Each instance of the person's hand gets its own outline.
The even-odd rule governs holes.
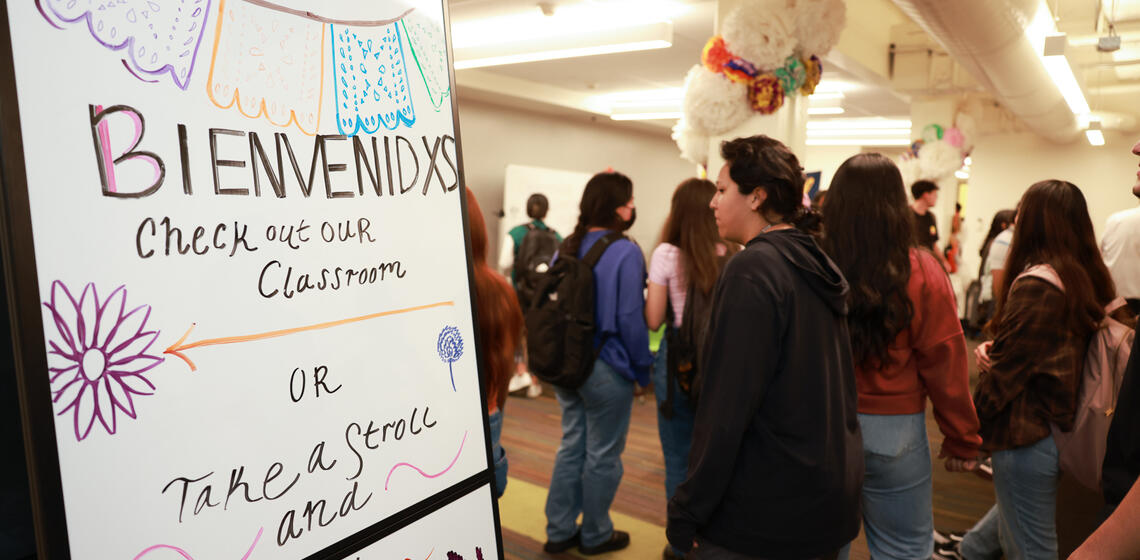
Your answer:
[[[653,389],[652,383],[644,387],[640,385],[635,383],[634,386],[634,396],[639,397],[652,393]]]
[[[974,352],[977,366],[980,372],[984,373],[988,372],[991,366],[991,362],[989,354],[993,341],[987,341],[980,344],[976,347]]]
[[[945,459],[945,469],[949,472],[969,472],[975,470],[979,465],[977,458],[963,458],[950,456]]]

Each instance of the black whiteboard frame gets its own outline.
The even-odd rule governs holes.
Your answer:
[[[15,368],[38,558],[42,560],[71,559],[49,379],[30,207],[8,8],[0,3],[0,253],[7,285]],[[309,556],[304,560],[341,560],[475,491],[492,486],[494,466],[487,408],[487,388],[480,382],[480,398],[487,469],[471,476]],[[478,374],[481,380],[486,363],[480,347],[472,252],[467,201],[448,1],[439,0],[442,6],[450,89],[449,96],[456,148],[458,189],[454,190],[460,198],[472,325]],[[492,493],[491,501],[498,559],[504,558],[498,503]]]

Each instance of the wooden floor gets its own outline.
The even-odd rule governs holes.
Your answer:
[[[537,399],[510,398],[506,407],[502,444],[508,452],[510,481],[502,502],[502,522],[505,554],[507,559],[535,559],[553,557],[542,552],[545,490],[549,485],[554,456],[561,436],[559,407],[549,391]],[[639,531],[631,531],[632,539],[657,540],[648,554],[645,547],[635,554],[632,549],[607,555],[611,559],[660,558],[663,546],[666,504],[664,493],[664,465],[657,433],[653,400],[651,395],[643,402],[635,402],[626,449],[623,455],[624,474],[612,511],[645,523],[635,524]],[[935,456],[933,483],[934,522],[936,527],[947,530],[966,530],[994,504],[992,484],[973,474],[955,474],[946,472]],[[927,426],[934,455],[941,444],[942,437],[928,409]],[[870,558],[861,534],[852,547],[851,559]],[[625,530],[616,519],[617,528]],[[572,558],[570,553],[558,557]]]

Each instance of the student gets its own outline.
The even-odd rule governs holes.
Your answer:
[[[1134,313],[1140,313],[1140,206],[1113,213],[1107,220],[1101,245],[1104,259],[1113,277],[1120,295],[1126,299]],[[1140,180],[1132,189],[1133,194],[1140,199]],[[1132,147],[1132,153],[1140,157],[1140,141]]]
[[[695,559],[831,558],[858,533],[860,489],[863,471],[862,446],[856,414],[856,394],[846,315],[847,284],[839,270],[809,235],[793,227],[808,214],[802,204],[804,176],[798,160],[785,145],[764,135],[722,143],[721,153],[726,162],[719,174],[712,204],[721,237],[747,246],[729,261],[717,283],[687,475],[669,504],[667,535],[671,545]]]
[[[923,247],[938,255],[937,243],[939,239],[936,217],[930,210],[936,204],[940,188],[933,181],[921,180],[911,184],[911,190],[914,201],[911,207],[913,211],[915,239],[918,246]]]
[[[1097,247],[1084,196],[1074,184],[1050,179],[1032,185],[1021,198],[1006,269],[996,313],[989,329],[994,339],[979,346],[976,353],[981,374],[973,397],[981,423],[983,449],[992,453],[999,539],[1007,559],[1056,557],[1058,553],[1055,520],[1057,479],[1059,475],[1058,451],[1051,433],[1051,424],[1068,431],[1075,416],[1076,394],[1089,339],[1103,317],[1105,305],[1116,297],[1114,285]],[[1033,265],[1042,265],[1059,277],[1064,291],[1045,279],[1020,275]],[[975,530],[970,530],[958,548],[968,557]]]
[[[487,400],[495,475],[494,493],[497,498],[503,494],[507,481],[508,460],[500,443],[503,421],[503,410],[508,392],[507,386],[515,367],[515,352],[520,347],[523,328],[522,314],[513,290],[503,277],[493,271],[487,262],[487,233],[483,216],[473,192],[467,188],[468,229],[472,250],[474,282],[479,333],[479,352],[483,359],[480,382]]]
[[[994,287],[1001,285],[1004,278],[1005,264],[1013,234],[1014,219],[1016,215],[1016,210],[1006,209],[994,214],[989,232],[980,252],[982,263],[979,270],[979,278],[982,286],[979,303],[983,310],[981,314],[983,326],[992,316],[996,301]]]
[[[530,221],[513,227],[501,241],[498,264],[500,271],[511,279],[512,285],[516,282],[514,267],[523,240],[530,230],[551,231],[559,243],[563,239],[557,232],[546,225],[544,221],[549,209],[549,202],[546,196],[540,193],[534,193],[527,198],[526,211]]]
[[[655,357],[652,380],[658,407],[658,428],[666,469],[665,485],[667,499],[673,496],[677,486],[684,478],[692,437],[695,403],[685,390],[695,379],[691,378],[679,379],[680,373],[673,370],[670,378],[670,363],[675,370],[679,367],[678,360],[693,357],[678,355],[679,351],[695,350],[699,357],[711,310],[712,293],[725,255],[736,251],[722,242],[709,204],[716,191],[715,185],[708,180],[692,178],[684,181],[676,188],[661,237],[662,241],[654,251],[650,260],[648,293],[646,305],[646,321],[650,330],[657,330],[666,320],[671,309],[672,319]],[[692,364],[685,364],[686,372],[699,374],[699,358]],[[686,344],[669,355],[669,339]],[[668,545],[664,554],[665,559],[682,557]],[[691,306],[695,317],[688,316],[687,305]],[[694,296],[694,301],[686,301],[689,294]],[[691,339],[681,339],[691,333]]]
[[[608,245],[594,269],[595,293],[595,347],[601,347],[593,370],[583,385],[575,391],[556,387],[556,396],[562,411],[562,440],[556,456],[545,510],[547,518],[545,552],[556,554],[578,546],[580,553],[591,555],[626,548],[629,543],[629,533],[614,529],[609,510],[623,473],[621,458],[629,426],[635,385],[647,386],[653,359],[648,348],[648,333],[644,318],[645,263],[640,249],[626,237]],[[560,252],[583,257],[596,242],[608,233],[628,230],[635,218],[632,181],[618,172],[602,172],[590,178],[582,195],[579,218],[574,231],[562,245]],[[581,513],[582,523],[579,528],[576,521]]]
[[[901,559],[929,558],[933,552],[933,530],[931,456],[926,430],[925,409],[928,396],[944,439],[938,456],[946,458],[945,467],[950,471],[973,470],[981,441],[978,421],[970,394],[966,345],[950,280],[934,255],[915,246],[912,225],[900,172],[891,160],[875,152],[855,155],[838,167],[823,214],[825,229],[822,246],[850,283],[847,302],[865,466],[862,496],[864,530],[872,559]]]

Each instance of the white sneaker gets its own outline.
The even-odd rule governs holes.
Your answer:
[[[526,394],[528,398],[536,398],[542,394],[542,388],[541,383],[532,380],[532,384],[528,388]]]

